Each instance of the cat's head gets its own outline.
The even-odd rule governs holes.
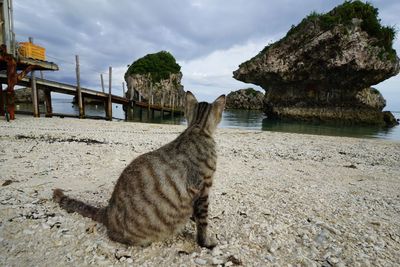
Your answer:
[[[198,102],[194,95],[188,90],[186,94],[185,117],[189,127],[196,125],[204,130],[210,134],[214,133],[217,126],[221,120],[223,111],[225,106],[225,95],[220,96],[212,103],[202,102]]]

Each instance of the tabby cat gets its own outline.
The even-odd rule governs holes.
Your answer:
[[[217,158],[213,135],[221,118],[225,103],[225,95],[220,96],[211,104],[204,102],[199,103],[191,92],[186,92],[185,116],[188,124],[188,128],[173,141],[154,151],[142,155],[133,160],[123,171],[116,184],[110,200],[107,206],[102,208],[97,208],[66,196],[61,189],[54,189],[53,198],[61,207],[69,212],[75,212],[104,224],[107,228],[109,239],[130,245],[147,245],[155,241],[162,240],[176,233],[182,229],[192,215],[197,226],[197,242],[200,246],[211,248],[217,244],[214,237],[207,233],[209,197],[209,191],[212,184]]]

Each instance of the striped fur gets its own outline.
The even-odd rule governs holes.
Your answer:
[[[225,96],[221,96],[211,104],[204,102],[198,103],[192,93],[187,92],[186,99],[185,115],[188,122],[188,128],[173,141],[154,151],[142,155],[132,161],[121,174],[116,184],[112,195],[107,206],[103,208],[97,208],[64,195],[61,189],[54,189],[53,198],[61,207],[69,212],[77,212],[84,216],[91,218],[104,224],[107,228],[110,239],[119,242],[131,245],[145,245],[167,238],[182,229],[192,215],[195,220],[197,228],[197,241],[199,245],[210,248],[216,245],[215,239],[207,233],[209,203],[208,199],[209,191],[211,187],[217,159],[213,135],[220,120],[225,103]]]

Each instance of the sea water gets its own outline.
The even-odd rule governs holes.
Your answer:
[[[374,138],[400,141],[400,126],[396,126],[391,128],[386,128],[374,126],[341,125],[325,123],[289,121],[273,121],[266,119],[264,115],[261,111],[247,110],[224,110],[223,117],[219,127],[226,128],[236,128],[252,130],[269,131],[307,134],[364,138]],[[157,123],[168,124],[185,124],[185,119],[181,116],[173,116],[167,115],[161,116],[161,112],[155,111],[153,114],[145,109],[136,108],[128,112],[128,121]],[[70,99],[53,99],[52,104],[54,113],[59,113],[77,115],[79,111],[78,106],[72,103]],[[85,104],[85,114],[91,116],[100,116],[105,117],[105,110],[103,104]],[[121,105],[113,104],[113,117],[116,119],[125,119],[125,114]],[[32,104],[17,104],[17,110],[32,111]],[[400,112],[392,112],[397,119],[400,119]],[[45,107],[40,105],[40,111],[44,113]]]

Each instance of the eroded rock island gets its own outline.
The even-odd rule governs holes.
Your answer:
[[[236,109],[257,110],[261,110],[263,107],[263,103],[264,95],[263,93],[252,88],[248,88],[246,89],[242,89],[235,91],[230,92],[227,96],[226,101],[226,108],[231,109]]]
[[[390,112],[383,112],[386,102],[378,90],[371,87],[399,73],[399,59],[392,45],[395,34],[395,30],[391,27],[382,26],[378,17],[378,10],[371,5],[360,1],[345,2],[324,15],[312,13],[297,26],[293,26],[284,38],[266,47],[256,56],[240,65],[238,70],[234,71],[234,78],[247,83],[252,83],[260,86],[266,91],[264,105],[264,110],[268,118],[285,118],[305,120],[336,121],[361,124],[373,124],[391,126],[398,124]]]
[[[127,93],[127,97],[132,100],[136,100],[140,99],[144,101],[150,100],[152,103],[157,104],[172,105],[176,106],[181,105],[185,94],[181,81],[182,77],[181,68],[172,55],[168,52],[164,51],[159,51],[161,52],[146,55],[132,63],[125,74],[125,79],[128,88]]]

